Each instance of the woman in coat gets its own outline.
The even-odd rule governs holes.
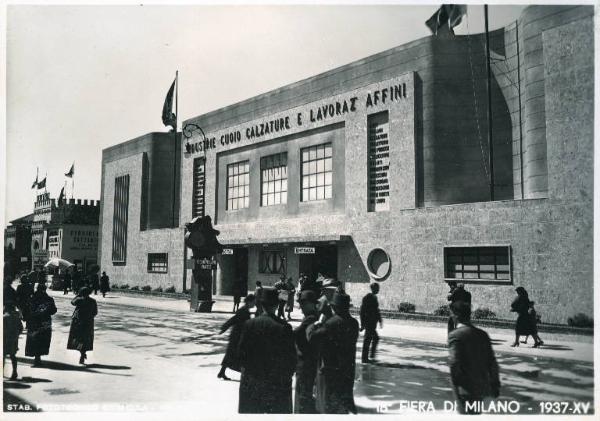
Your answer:
[[[109,278],[104,271],[103,273],[102,271],[102,275],[100,278],[100,291],[103,297],[105,297],[105,295],[109,290],[110,292]]]
[[[67,345],[67,349],[80,351],[80,358],[79,363],[84,364],[87,357],[86,352],[93,350],[94,332],[94,318],[97,314],[97,303],[93,298],[89,297],[91,290],[87,287],[82,287],[77,295],[71,302],[75,307],[72,317],[71,325]]]
[[[529,299],[527,291],[522,287],[517,287],[516,291],[518,295],[511,305],[511,311],[517,313],[518,315],[515,327],[515,341],[510,347],[519,347],[519,339],[521,335],[530,335],[535,339],[534,347],[538,347],[543,344],[537,333],[536,319],[532,318],[530,313],[531,303]]]
[[[29,308],[27,314],[27,332],[25,352],[25,356],[32,356],[35,358],[33,366],[37,367],[41,366],[41,355],[48,355],[52,334],[52,323],[51,316],[58,312],[54,300],[46,293],[46,285],[43,283],[38,283],[36,291],[30,301]]]
[[[252,293],[244,298],[244,304],[221,328],[220,335],[232,327],[226,352],[221,364],[221,368],[217,377],[226,380],[231,380],[225,375],[226,367],[238,372],[241,370],[238,353],[238,347],[243,324],[250,319],[250,310],[255,306],[255,297]]]

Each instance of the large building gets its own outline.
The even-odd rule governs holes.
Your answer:
[[[104,150],[103,157],[100,262],[113,282],[187,289],[192,282],[188,254],[183,244],[184,223],[199,215],[210,214],[227,250],[218,259],[214,292],[231,295],[233,283],[242,280],[252,290],[257,279],[272,285],[282,273],[296,280],[300,272],[340,279],[356,305],[372,280],[381,281],[380,306],[394,310],[402,302],[414,303],[417,311],[431,312],[446,302],[448,280],[464,282],[473,295],[473,308],[489,308],[501,317],[508,317],[515,286],[525,286],[545,322],[563,323],[577,312],[593,314],[593,206],[594,10],[592,6],[529,6],[515,23],[490,33],[491,65],[492,148],[488,148],[488,101],[484,35],[456,36],[449,34],[424,38],[186,121],[181,139],[170,133],[152,133]]]

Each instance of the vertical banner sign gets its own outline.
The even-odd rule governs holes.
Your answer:
[[[194,158],[193,169],[193,184],[192,213],[192,217],[200,217],[204,216],[205,208],[204,198],[205,184],[205,161],[204,157]]]
[[[389,116],[387,111],[368,116],[368,211],[389,211],[389,196],[390,192],[389,179],[390,160],[389,139]]]

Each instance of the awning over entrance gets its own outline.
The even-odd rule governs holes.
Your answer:
[[[351,238],[349,235],[310,235],[299,237],[257,238],[233,239],[219,239],[224,246],[228,246],[260,244],[291,244],[314,243],[323,243],[347,241]]]

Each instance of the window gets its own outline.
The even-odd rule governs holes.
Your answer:
[[[301,152],[302,164],[302,201],[311,201],[329,199],[332,197],[332,143],[303,148]]]
[[[115,185],[114,203],[113,224],[112,258],[113,263],[125,263],[126,259],[127,236],[128,218],[128,206],[129,184],[129,174],[115,178]]]
[[[192,213],[192,217],[204,216],[204,200],[205,178],[205,160],[203,156],[199,158],[195,158],[193,164],[193,184]]]
[[[287,152],[276,154],[261,158],[261,206],[269,206],[283,204],[287,204]]]
[[[448,280],[453,280],[489,282],[510,282],[510,246],[501,246],[495,247],[487,246],[485,247],[448,247],[444,249],[445,277]]]
[[[249,161],[238,162],[227,166],[227,210],[236,210],[249,207]]]
[[[264,250],[260,252],[260,258],[259,273],[268,274],[286,274],[286,263],[285,252],[281,250]]]
[[[148,273],[168,273],[168,253],[148,253],[148,262],[147,269]]]

